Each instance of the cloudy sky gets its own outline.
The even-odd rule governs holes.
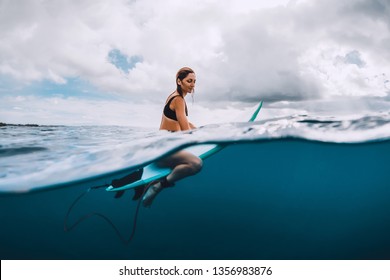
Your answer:
[[[333,107],[335,113],[354,110],[389,111],[390,91],[390,0],[262,0],[194,0],[190,1],[174,0],[119,0],[115,1],[97,0],[0,0],[0,121],[12,123],[67,124],[113,124],[158,127],[164,100],[175,88],[175,73],[181,66],[191,66],[197,73],[197,86],[194,105],[189,97],[190,115],[201,124],[213,123],[227,115],[233,115],[263,99],[269,116],[274,112],[319,111]]]

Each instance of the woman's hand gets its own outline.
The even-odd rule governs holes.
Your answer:
[[[189,123],[190,129],[196,129],[196,126],[194,125],[190,122]]]

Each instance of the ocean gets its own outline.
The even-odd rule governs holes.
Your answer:
[[[0,126],[0,259],[222,259],[315,260],[366,259],[390,259],[390,176],[388,160],[390,153],[390,113],[371,115],[338,118],[302,115],[262,120],[251,123],[225,123],[205,126],[191,132],[168,133],[149,128],[116,126]],[[217,143],[225,146],[224,150],[205,160],[202,172],[176,183],[175,187],[163,190],[150,208],[138,208],[138,201],[132,201],[133,190],[128,191],[120,198],[115,198],[114,193],[106,191],[104,185],[148,163],[191,145],[204,143]]]

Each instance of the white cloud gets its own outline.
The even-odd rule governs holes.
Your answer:
[[[199,99],[217,101],[256,101],[261,98],[269,101],[326,99],[336,96],[364,96],[383,97],[389,95],[388,82],[389,78],[390,44],[390,3],[386,0],[353,0],[346,2],[336,0],[300,1],[198,0],[190,2],[176,0],[160,1],[147,0],[139,1],[70,0],[47,1],[8,1],[2,0],[0,6],[0,75],[14,77],[20,85],[47,80],[63,85],[68,78],[79,77],[109,95],[123,96],[139,104],[143,100],[160,104],[175,87],[174,78],[177,69],[187,64],[197,71]],[[110,62],[109,55],[112,50],[117,50],[128,57],[140,56],[142,60],[126,73],[118,69]],[[345,60],[348,55],[355,52],[364,63],[359,66]],[[98,114],[89,113],[99,120]],[[89,108],[80,98],[81,103]]]

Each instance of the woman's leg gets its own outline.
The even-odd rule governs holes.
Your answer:
[[[203,163],[200,158],[188,152],[184,151],[180,151],[159,161],[158,165],[162,167],[168,167],[173,169],[171,173],[166,178],[169,183],[173,183],[183,178],[197,174],[202,168]]]
[[[148,189],[143,198],[143,206],[150,207],[154,199],[161,190],[167,185],[171,185],[175,182],[181,179],[189,176],[194,175],[200,171],[202,167],[202,160],[196,156],[188,152],[184,151],[180,151],[176,153],[163,159],[158,162],[158,166],[171,168],[172,172],[167,176],[163,182],[159,182]]]

